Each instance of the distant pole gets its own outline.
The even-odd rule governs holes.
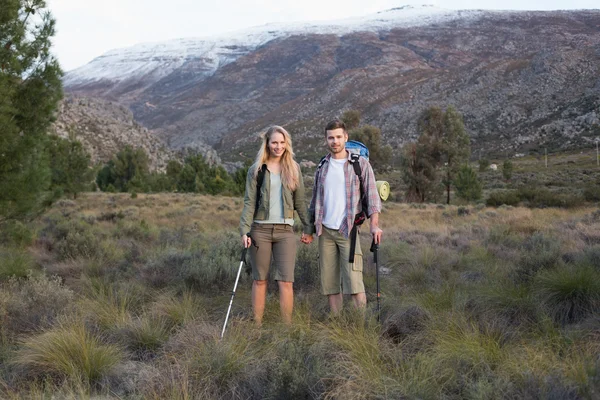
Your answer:
[[[547,150],[547,148],[545,148],[545,166],[547,169],[548,165]]]
[[[596,139],[596,145],[597,161],[597,166],[600,166],[600,159],[599,155],[598,146],[599,141],[600,140]]]

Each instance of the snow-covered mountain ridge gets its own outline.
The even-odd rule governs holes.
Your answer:
[[[344,35],[353,32],[378,32],[396,28],[406,28],[448,22],[457,19],[475,18],[490,11],[472,10],[447,10],[428,5],[418,6],[406,6],[392,9],[365,16],[329,21],[319,21],[304,23],[275,23],[258,26],[214,37],[176,39],[163,42],[147,43],[138,44],[130,47],[112,50],[98,57],[89,63],[67,73],[64,79],[65,86],[75,86],[96,81],[108,80],[114,83],[131,78],[143,76],[147,79],[156,81],[182,66],[189,61],[202,61],[203,67],[201,73],[206,76],[212,75],[217,69],[234,61],[238,58],[275,39],[280,39],[295,35],[320,34]]]

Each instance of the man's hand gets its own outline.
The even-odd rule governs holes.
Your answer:
[[[373,239],[376,244],[380,244],[383,231],[378,227],[379,219],[379,213],[373,213],[370,217],[370,222],[371,234],[373,235]]]
[[[247,236],[248,235],[243,235],[242,238],[242,245],[244,248],[248,248],[250,247],[252,243],[251,241],[251,237]]]
[[[376,226],[372,226],[371,229],[371,234],[373,235],[373,239],[376,244],[380,244],[383,231],[379,228]]]
[[[311,233],[311,235],[303,233],[301,237],[301,242],[307,244],[308,244],[312,243],[313,239],[313,235]]]

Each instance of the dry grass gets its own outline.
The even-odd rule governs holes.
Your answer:
[[[365,255],[365,283],[370,304],[363,314],[348,307],[335,319],[328,314],[326,299],[318,293],[318,256],[315,243],[298,254],[295,310],[291,327],[280,323],[277,285],[270,285],[263,327],[256,327],[251,318],[251,279],[243,272],[224,339],[219,338],[239,261],[240,247],[237,231],[242,199],[186,194],[106,194],[83,194],[77,201],[60,202],[27,229],[38,237],[20,246],[1,249],[3,260],[21,260],[11,270],[37,269],[40,278],[0,278],[0,398],[42,397],[75,398],[102,396],[106,398],[246,399],[263,398],[385,398],[464,399],[591,398],[598,393],[600,334],[597,311],[600,264],[600,213],[593,207],[568,210],[502,207],[419,205],[387,203],[380,219],[385,234],[380,253],[382,306],[381,323],[376,323],[374,268],[367,225],[362,229],[361,240]]]

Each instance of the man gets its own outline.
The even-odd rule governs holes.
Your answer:
[[[366,306],[366,298],[362,272],[362,253],[359,239],[356,234],[355,244],[356,248],[354,262],[350,262],[350,256],[352,241],[351,235],[355,220],[355,216],[363,210],[363,202],[366,206],[365,212],[370,221],[370,227],[375,243],[380,244],[382,232],[378,225],[381,202],[377,191],[373,170],[367,159],[363,157],[358,158],[362,178],[365,201],[361,201],[360,179],[355,171],[350,154],[344,147],[349,138],[344,122],[336,119],[326,124],[325,133],[329,153],[322,161],[315,175],[312,198],[309,209],[310,219],[314,222],[319,241],[319,265],[321,276],[322,293],[328,296],[329,305],[332,312],[337,313],[341,310],[343,302],[343,294],[351,294],[355,307],[362,308]],[[309,244],[312,240],[312,236],[308,236],[302,241]]]

